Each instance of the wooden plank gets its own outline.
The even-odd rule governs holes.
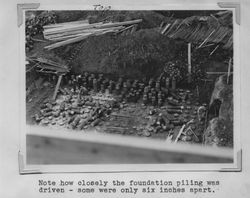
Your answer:
[[[233,150],[229,149],[217,148],[183,144],[173,144],[158,140],[139,137],[130,137],[99,133],[92,131],[80,131],[58,130],[52,130],[45,127],[34,127],[29,126],[27,137],[27,162],[30,164],[117,164],[150,163],[228,163],[232,162],[233,156]]]
[[[146,149],[128,147],[86,142],[68,140],[64,139],[54,138],[48,138],[41,136],[37,136],[27,135],[27,163],[30,164],[99,164],[148,164],[183,163],[198,163],[202,162],[207,163],[224,163],[231,162],[231,160],[205,156],[174,152],[161,151]]]
[[[75,38],[81,36],[85,36],[90,34],[83,33],[81,34],[77,34],[65,36],[56,37],[52,38],[54,37],[50,38],[46,38],[49,40],[54,41],[61,41],[70,39]]]
[[[111,32],[114,32],[114,30],[108,30],[104,31],[100,30],[99,32],[93,33],[84,34],[84,35],[74,38],[69,39],[64,41],[61,41],[51,45],[44,47],[44,48],[49,50],[53,49],[66,45],[81,41],[89,37],[90,36],[95,36]]]
[[[78,34],[89,33],[90,31],[90,29],[86,30],[83,30],[70,32],[66,32],[55,34],[48,35],[44,34],[44,37],[50,39],[50,38],[54,38],[64,36],[66,36]]]
[[[83,23],[89,24],[88,20],[82,20],[78,21],[74,21],[61,23],[57,23],[43,26],[43,28],[51,28],[58,27],[66,25],[81,24],[85,24]]]
[[[62,75],[60,75],[57,82],[55,90],[53,96],[53,100],[55,100],[58,92],[58,88],[59,89],[62,78]]]
[[[139,20],[135,20],[122,22],[109,23],[99,24],[81,25],[80,25],[76,27],[69,27],[71,28],[66,27],[62,28],[57,28],[59,29],[53,30],[54,29],[46,31],[46,34],[50,34],[59,33],[67,31],[83,30],[86,29],[95,28],[99,29],[108,28],[116,27],[117,26],[130,25],[142,22],[142,19],[137,19]]]
[[[63,40],[67,38],[71,38],[79,36],[83,36],[84,34],[86,35],[90,33],[96,33],[104,31],[113,30],[115,31],[124,28],[123,26],[119,26],[114,28],[110,29],[112,28],[98,29],[92,29],[81,31],[70,32],[66,32],[63,34],[55,34],[47,36],[45,36],[46,39],[55,41],[56,40],[62,39]]]
[[[115,30],[117,29],[121,29],[125,27],[123,26],[115,26],[117,27],[107,28],[102,28],[98,29],[96,28],[92,28],[81,30],[76,30],[72,31],[72,30],[59,33],[49,34],[45,34],[43,35],[49,38],[56,37],[71,35],[77,34],[88,33],[92,33],[102,31],[113,29]]]
[[[90,29],[86,30],[74,31],[71,32],[71,31],[68,32],[66,31],[62,33],[49,34],[51,35],[44,34],[44,38],[48,39],[49,40],[52,38],[56,38],[64,36],[69,36],[79,34],[84,34],[91,33],[94,31],[90,31]]]
[[[70,27],[70,29],[74,28],[83,27],[87,27],[91,25],[92,25],[94,24],[81,23],[83,24],[80,23],[76,24],[72,24],[66,25],[68,24],[55,26],[51,28],[47,28],[43,30],[45,31],[42,32],[47,33],[48,33],[64,29],[69,29]],[[102,23],[94,23],[97,24],[104,24]]]
[[[86,24],[82,25],[74,26],[66,26],[50,29],[44,31],[43,34],[49,36],[47,35],[59,34],[67,32],[82,31],[92,29],[97,29],[96,26],[98,25],[90,24],[88,25]]]

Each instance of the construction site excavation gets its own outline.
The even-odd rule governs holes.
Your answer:
[[[26,11],[25,17],[26,87],[26,124],[58,130],[67,130],[71,133],[95,133],[151,139],[162,141],[166,144],[181,143],[220,147],[233,148],[233,29],[232,12],[227,10],[149,11],[98,10],[88,11]]]

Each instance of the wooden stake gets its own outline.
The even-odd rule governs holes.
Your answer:
[[[57,95],[58,89],[59,89],[62,78],[62,75],[60,75],[57,82],[55,90],[53,96],[53,100],[55,100]]]
[[[178,143],[177,142],[181,135],[185,127],[185,123],[180,130],[174,142],[174,143]]]
[[[209,55],[210,56],[214,53],[219,46],[218,44],[214,49]]]
[[[202,47],[207,41],[215,31],[214,29],[208,36],[200,45],[199,47],[198,45],[198,48]]]
[[[191,68],[192,70],[191,66],[192,68],[191,63],[191,43],[188,43],[188,83],[191,83],[191,71],[192,73]]]
[[[167,24],[163,30],[162,30],[161,34],[164,34],[167,30],[171,24]]]
[[[229,79],[231,72],[232,59],[230,56],[228,67],[227,80],[227,84],[229,84]]]

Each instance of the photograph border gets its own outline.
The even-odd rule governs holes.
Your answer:
[[[208,8],[201,10],[215,10],[215,8],[219,10],[225,9],[229,9],[233,11],[233,21],[239,25],[234,25],[234,57],[235,63],[238,67],[234,67],[234,72],[238,76],[234,75],[234,87],[233,89],[234,97],[234,163],[229,164],[233,166],[226,166],[223,168],[215,168],[210,164],[206,165],[210,167],[202,169],[185,169],[187,166],[187,164],[179,164],[184,167],[179,168],[169,169],[166,165],[166,170],[162,170],[158,168],[154,170],[146,170],[140,171],[126,170],[126,169],[118,171],[115,167],[114,170],[109,168],[110,171],[98,171],[95,173],[106,172],[154,172],[193,171],[197,172],[202,171],[218,171],[225,172],[230,171],[237,172],[242,171],[242,152],[240,144],[240,82],[239,78],[240,74],[240,40],[239,36],[240,22],[240,3],[217,2],[217,4],[210,5],[209,3]],[[20,115],[20,149],[18,153],[19,169],[19,174],[27,174],[50,173],[80,173],[87,172],[89,173],[93,171],[79,171],[85,166],[94,170],[96,165],[35,165],[30,165],[26,164],[26,141],[27,129],[26,125],[25,116],[23,116],[25,112],[25,96],[25,76],[23,76],[23,70],[25,66],[25,53],[21,49],[24,49],[24,33],[25,35],[23,24],[24,15],[25,11],[30,10],[41,10],[48,9],[48,5],[42,5],[39,3],[30,3],[26,4],[17,4],[17,14],[18,18],[19,39],[20,43],[19,48],[21,51],[19,54],[20,64],[21,64],[19,68],[21,86],[20,93],[21,108]],[[161,9],[159,10],[176,10],[171,7],[171,3],[166,5],[168,6],[167,9],[163,5],[158,5]],[[76,5],[78,8],[73,10],[85,10],[93,9],[93,5],[82,8],[78,5]],[[181,10],[182,4],[178,5],[175,4],[174,6]],[[53,8],[50,10],[64,10],[61,8],[57,9]],[[142,6],[139,7],[143,8],[140,10],[148,10]],[[195,5],[193,10],[199,10]],[[130,166],[137,166],[140,164],[134,164]],[[111,166],[119,166],[117,163]],[[118,9],[114,6],[114,10],[120,10]],[[177,164],[170,164],[171,166],[175,166]],[[124,10],[132,10],[127,8]],[[101,165],[105,167],[104,163]],[[68,10],[72,10],[74,9],[65,9]],[[188,10],[187,8],[182,10]],[[236,80],[237,78],[237,86],[236,84]],[[167,164],[161,164],[162,166]],[[152,10],[157,10],[155,9],[149,9]]]

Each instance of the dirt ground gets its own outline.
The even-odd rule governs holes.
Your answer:
[[[36,123],[33,116],[39,112],[40,111],[40,107],[39,105],[46,101],[50,100],[52,97],[54,90],[54,85],[46,83],[47,85],[41,87],[32,91],[33,92],[29,94],[26,99],[26,123],[29,124],[36,124]]]

